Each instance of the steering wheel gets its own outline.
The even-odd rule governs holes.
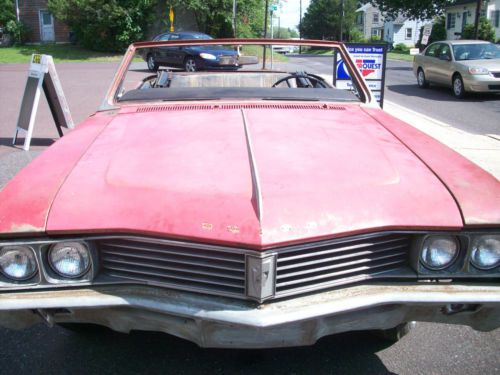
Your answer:
[[[329,86],[322,77],[312,74],[304,72],[296,72],[282,78],[275,82],[271,87],[276,87],[282,83],[286,81],[287,86],[291,88],[290,82],[295,79],[296,87],[303,88],[328,88]]]

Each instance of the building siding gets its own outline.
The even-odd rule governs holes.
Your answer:
[[[40,23],[40,10],[47,10],[47,0],[19,0],[19,14],[20,20],[30,29],[27,42],[34,43],[38,43],[42,41]],[[69,42],[69,28],[64,24],[54,19],[54,30],[55,42]]]

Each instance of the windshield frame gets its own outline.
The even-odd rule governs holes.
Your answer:
[[[100,110],[118,109],[126,103],[119,101],[119,94],[122,87],[128,70],[138,49],[159,47],[194,46],[223,45],[228,46],[243,45],[251,45],[266,46],[277,45],[302,46],[323,47],[335,49],[339,52],[343,60],[350,75],[353,84],[358,90],[360,102],[365,104],[378,105],[375,98],[353,61],[347,49],[343,43],[334,41],[312,40],[264,39],[228,39],[212,39],[202,40],[198,39],[167,41],[150,41],[133,43],[128,48],[123,57],[119,67],[108,90]]]

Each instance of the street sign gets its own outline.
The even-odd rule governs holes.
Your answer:
[[[27,151],[29,149],[35,122],[41,91],[42,87],[44,92],[59,135],[63,136],[61,127],[72,128],[74,127],[73,121],[53,61],[52,56],[47,55],[33,54],[32,56],[26,85],[17,122],[13,143],[15,145],[19,132],[26,133],[23,149]]]
[[[432,31],[433,24],[431,23],[424,25],[422,40],[421,39],[421,44],[423,45],[427,45]]]
[[[274,12],[276,12],[278,9],[278,5],[276,4],[273,4],[269,5],[269,11]]]
[[[381,44],[366,44],[346,43],[345,45],[348,50],[352,60],[359,70],[380,106],[383,107],[385,80],[386,46]],[[335,87],[347,90],[354,90],[350,76],[343,60],[337,51],[334,56],[334,63],[335,67],[334,82]]]

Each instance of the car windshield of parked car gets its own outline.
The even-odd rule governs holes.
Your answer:
[[[494,44],[490,43],[478,43],[474,44],[461,44],[453,46],[453,51],[455,56],[455,60],[459,61],[468,60],[477,60],[496,59],[500,58],[500,47]]]
[[[336,88],[333,80],[334,60],[332,48],[324,49],[323,54],[315,58],[305,58],[299,54],[299,47],[291,45],[277,47],[258,45],[224,45],[214,44],[200,45],[169,45],[164,43],[157,46],[138,48],[125,76],[115,96],[116,102],[151,101],[172,101],[233,99],[307,101],[360,101],[355,83],[347,90]],[[199,39],[210,40],[211,36],[195,33],[171,33],[178,36],[175,41]],[[301,53],[309,53],[309,48],[303,46]]]

